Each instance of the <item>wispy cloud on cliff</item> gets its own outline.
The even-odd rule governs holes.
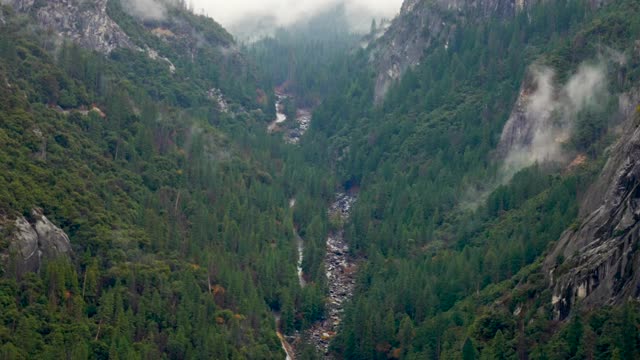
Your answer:
[[[574,74],[562,85],[556,84],[555,73],[553,69],[546,67],[534,67],[531,71],[533,79],[532,83],[533,90],[529,93],[525,88],[519,100],[520,108],[516,110],[506,125],[502,135],[501,141],[506,141],[510,143],[504,158],[503,171],[506,182],[518,171],[537,162],[566,161],[563,146],[572,136],[578,114],[589,107],[602,105],[608,94],[607,88],[606,69],[603,63],[597,64],[582,64]],[[515,119],[520,116],[520,120]]]
[[[166,3],[161,0],[120,0],[124,10],[129,14],[135,17],[139,18],[143,20],[160,20],[164,18],[167,12]]]

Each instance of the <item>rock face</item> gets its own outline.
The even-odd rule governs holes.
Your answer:
[[[8,254],[3,254],[2,262],[10,264],[15,270],[16,274],[22,274],[28,272],[38,272],[44,260],[53,259],[63,256],[70,256],[72,252],[71,245],[68,236],[59,228],[52,223],[43,215],[41,210],[33,210],[31,214],[31,219],[29,220],[24,217],[17,218],[14,223],[7,226],[5,221],[4,227],[9,230],[9,241]]]
[[[502,172],[506,181],[518,171],[535,163],[541,164],[545,163],[564,164],[570,162],[571,156],[564,146],[571,138],[580,112],[586,109],[596,110],[602,107],[603,99],[609,98],[605,66],[581,64],[562,86],[555,81],[555,73],[552,68],[535,65],[530,68],[524,81],[517,101],[510,117],[503,129],[497,151],[497,157],[502,163]]]
[[[24,0],[0,0],[2,3],[12,5],[15,10],[31,14],[44,29],[52,29],[60,35],[88,48],[104,53],[109,53],[119,47],[135,48],[133,44],[129,38],[115,22],[108,16],[106,8],[108,0],[85,1],[81,0],[50,0],[46,1]]]
[[[391,84],[400,78],[408,68],[418,65],[426,51],[433,46],[445,46],[447,49],[457,27],[468,21],[477,21],[492,16],[503,18],[513,17],[517,13],[539,0],[405,0],[400,13],[383,36],[371,46],[371,60],[376,70],[375,102],[379,103],[384,97]]]
[[[503,160],[512,149],[528,145],[532,143],[535,132],[535,122],[530,120],[527,114],[527,107],[530,101],[530,96],[536,89],[540,85],[530,76],[526,76],[521,87],[518,98],[510,116],[503,129],[497,149],[497,156]]]
[[[599,178],[589,191],[589,195],[582,205],[581,211],[583,219],[579,226],[566,231],[545,260],[545,270],[550,279],[553,295],[552,302],[558,319],[565,319],[572,308],[579,305],[588,309],[607,304],[616,304],[631,298],[638,298],[640,294],[640,196],[640,127],[638,123],[640,115],[635,109],[640,100],[637,96],[631,96],[631,100],[621,101],[621,106],[625,107],[629,117],[621,138],[611,151],[611,155]]]
[[[534,66],[528,72],[523,81],[519,95],[511,114],[504,126],[496,152],[496,157],[502,164],[502,174],[507,182],[516,172],[535,163],[562,163],[568,160],[562,150],[562,146],[570,137],[574,119],[573,110],[576,106],[570,101],[571,96],[567,95],[565,89],[559,87],[554,84],[554,72],[549,68],[538,68]]]

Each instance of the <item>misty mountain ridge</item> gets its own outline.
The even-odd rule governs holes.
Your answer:
[[[361,36],[370,32],[372,20],[382,20],[388,15],[369,10],[360,6],[349,5],[345,2],[339,2],[318,11],[304,14],[300,17],[283,25],[274,14],[250,14],[241,19],[234,22],[230,27],[232,33],[242,42],[252,43],[266,37],[272,37],[286,31],[309,40],[321,40],[325,38],[349,36]]]

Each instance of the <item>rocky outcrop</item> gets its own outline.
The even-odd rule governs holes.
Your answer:
[[[400,78],[408,68],[419,64],[425,52],[434,46],[443,46],[447,49],[457,27],[469,21],[478,21],[489,17],[508,18],[512,17],[518,12],[539,0],[405,0],[400,13],[383,36],[371,46],[371,60],[377,73],[375,89],[375,100],[378,104],[384,97],[391,84]]]
[[[67,235],[44,216],[41,210],[33,210],[29,219],[23,217],[19,217],[14,221],[3,221],[0,225],[0,234],[8,234],[9,244],[7,251],[0,258],[6,267],[11,267],[17,275],[29,272],[35,272],[39,271],[44,261],[57,258],[63,256],[70,256],[72,252],[71,244]]]
[[[568,164],[572,157],[571,151],[567,151],[565,146],[572,138],[581,111],[603,109],[605,101],[610,97],[606,72],[606,65],[602,63],[596,65],[583,63],[577,69],[566,81],[565,85],[557,84],[554,70],[548,67],[534,65],[529,69],[513,111],[503,130],[497,149],[497,157],[502,164],[503,181],[508,181],[516,172],[535,163],[542,164],[548,163],[561,164]]]
[[[188,16],[186,11],[178,11],[176,12],[169,12],[164,18],[151,21],[152,20],[148,20],[141,22],[145,29],[169,45],[187,59],[194,61],[198,56],[202,56],[202,50],[208,48],[215,48],[227,58],[242,63],[243,61],[240,50],[236,45],[231,35],[215,21],[210,19],[209,28],[216,31],[203,31],[202,26],[194,23],[193,19]],[[165,57],[164,61],[169,61]]]
[[[312,119],[312,115],[310,110],[306,109],[298,109],[296,113],[295,123],[294,127],[288,130],[285,136],[285,142],[292,144],[298,144],[302,138],[309,129],[311,124]]]
[[[229,105],[224,96],[224,95],[221,90],[216,88],[211,88],[207,93],[207,97],[211,100],[218,106],[218,110],[223,113],[225,113],[225,114],[229,112]]]
[[[5,4],[13,5],[14,9],[20,12],[28,13],[34,17],[42,28],[53,30],[62,37],[70,39],[82,46],[104,53],[109,53],[118,47],[134,48],[133,44],[129,38],[115,22],[107,14],[107,0],[84,1],[80,0],[52,0],[46,1],[24,0],[0,0]]]
[[[532,76],[528,75],[524,80],[516,103],[508,120],[503,129],[497,149],[497,158],[504,159],[512,149],[519,147],[527,146],[531,144],[533,140],[536,126],[534,121],[531,121],[527,115],[527,107],[530,102],[530,97],[540,85]]]
[[[573,307],[580,306],[588,309],[607,304],[615,304],[640,296],[640,179],[640,114],[635,109],[640,99],[636,96],[631,96],[635,101],[627,99],[620,104],[627,108],[628,120],[625,124],[622,137],[610,152],[611,156],[598,179],[589,190],[589,195],[582,205],[582,221],[580,225],[566,231],[545,260],[544,266],[553,290],[553,305],[558,319],[566,318]]]
[[[436,42],[445,43],[452,30],[452,24],[447,25],[443,20],[442,14],[434,7],[435,12],[419,0],[406,0],[402,6],[400,14],[393,22],[385,34],[376,42],[372,46],[371,59],[377,74],[375,88],[375,102],[378,103],[382,101],[392,83],[399,79],[402,74],[410,67],[417,65],[422,58],[424,51]]]

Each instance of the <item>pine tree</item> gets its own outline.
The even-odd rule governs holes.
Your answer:
[[[462,359],[465,360],[473,360],[477,359],[477,352],[475,348],[471,339],[469,338],[468,337],[464,343],[462,350]]]

